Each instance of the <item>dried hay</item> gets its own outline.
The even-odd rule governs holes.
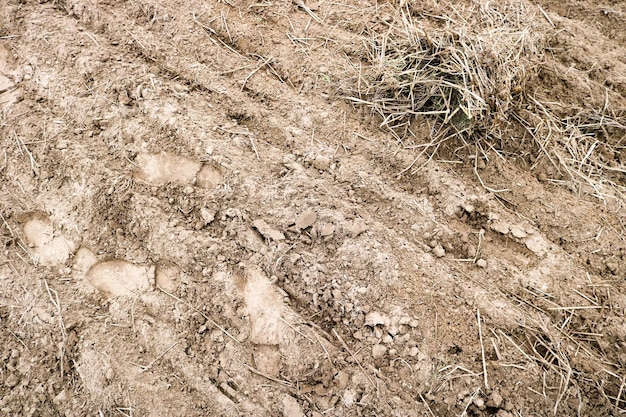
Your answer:
[[[619,178],[626,172],[626,168],[618,161],[607,159],[606,154],[617,154],[626,137],[626,118],[612,112],[608,98],[603,109],[572,109],[560,103],[545,103],[535,98],[528,85],[535,78],[545,61],[544,50],[545,39],[540,28],[544,19],[523,3],[505,3],[494,6],[487,2],[464,11],[455,5],[453,16],[415,16],[408,6],[398,10],[397,17],[386,25],[386,29],[372,34],[369,38],[367,67],[358,66],[358,73],[344,90],[344,96],[353,103],[365,106],[382,118],[381,127],[387,129],[406,147],[423,149],[407,169],[416,172],[415,162],[428,155],[426,163],[434,156],[443,144],[453,140],[458,149],[470,147],[471,152],[486,154],[486,149],[497,150],[504,142],[518,154],[533,153],[535,164],[547,159],[560,175],[552,181],[566,184],[575,191],[593,195],[605,201],[610,197],[621,205],[626,188]],[[413,130],[416,122],[426,121],[430,127],[430,137],[427,143],[414,144],[417,136]],[[601,137],[621,135],[612,149]],[[528,142],[519,136],[524,130],[532,139],[532,153],[528,149]],[[564,118],[558,118],[554,105],[560,107],[559,114],[570,114]]]
[[[383,118],[381,126],[388,128],[401,140],[411,135],[411,123],[417,115],[433,117],[439,127],[437,136],[460,136],[467,138],[478,135],[490,135],[497,129],[500,120],[508,120],[508,113],[516,104],[530,74],[534,73],[539,52],[538,38],[532,34],[530,23],[521,20],[533,17],[526,10],[510,7],[502,13],[486,6],[469,12],[470,18],[438,16],[434,17],[443,23],[443,27],[427,29],[419,24],[408,9],[402,9],[398,18],[390,24],[386,33],[372,35],[370,49],[370,67],[359,73],[354,95],[347,97],[353,102],[366,105]]]
[[[574,289],[571,297],[557,296],[545,292],[537,288],[525,287],[521,293],[515,294],[505,291],[512,300],[526,305],[531,308],[523,323],[516,323],[513,329],[506,330],[498,329],[497,338],[501,343],[503,355],[519,365],[522,369],[538,367],[542,370],[543,377],[541,389],[535,391],[529,384],[528,389],[554,401],[553,412],[556,416],[562,404],[570,400],[570,406],[574,403],[579,415],[583,404],[583,392],[604,398],[608,404],[621,414],[626,412],[626,377],[623,373],[625,355],[620,348],[610,349],[609,341],[620,338],[609,329],[601,327],[613,311],[607,284],[590,283],[590,288],[583,292]],[[605,288],[607,293],[596,293],[594,288]],[[586,302],[576,304],[577,297],[582,297]]]
[[[529,103],[526,110],[517,111],[514,116],[526,128],[542,151],[540,156],[549,159],[562,178],[550,181],[554,183],[563,183],[570,187],[574,192],[592,195],[605,202],[612,202],[621,209],[626,199],[626,183],[623,178],[626,173],[624,161],[620,161],[620,153],[626,146],[626,115],[610,110],[608,99],[603,109],[568,109],[569,116],[558,118],[555,111],[550,110],[547,104],[529,96]],[[557,102],[560,108],[565,106]]]

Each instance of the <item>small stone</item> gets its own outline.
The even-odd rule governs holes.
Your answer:
[[[343,401],[345,406],[349,408],[353,405],[356,399],[356,397],[355,393],[351,390],[346,390],[343,394]]]
[[[544,256],[547,250],[547,244],[545,240],[541,237],[537,235],[534,235],[527,238],[524,242],[527,248],[540,257]]]
[[[19,377],[15,374],[12,374],[8,375],[5,381],[5,385],[9,388],[11,389],[18,385],[19,381]]]
[[[193,193],[194,191],[194,187],[190,185],[188,185],[183,188],[183,193],[187,195],[189,195]]]
[[[351,238],[355,238],[364,232],[368,230],[368,226],[366,225],[364,220],[360,219],[354,221],[349,230],[349,234]]]
[[[490,407],[500,408],[503,402],[503,398],[502,397],[497,391],[493,391],[490,396],[486,404],[489,408]]]
[[[114,370],[112,368],[108,368],[105,373],[105,378],[108,380],[106,381],[111,381],[114,377]]]
[[[307,210],[298,217],[295,223],[295,225],[298,230],[302,230],[307,228],[313,225],[313,224],[317,219],[317,212],[311,210]]]
[[[487,266],[487,261],[483,259],[480,259],[476,261],[476,265],[481,268],[486,268]]]
[[[512,414],[509,412],[503,409],[499,409],[495,416],[498,417],[512,417]]]
[[[382,341],[383,343],[388,345],[389,344],[393,343],[393,337],[391,335],[387,334],[388,335],[383,336]]]
[[[386,324],[389,320],[387,316],[379,312],[375,311],[366,314],[365,321],[365,325],[367,326],[374,327],[378,325],[382,325]]]
[[[510,226],[508,224],[501,222],[495,222],[490,225],[490,229],[503,235],[504,235],[508,234],[510,230]]]
[[[541,182],[546,182],[548,181],[548,177],[546,173],[542,172],[538,174],[537,179]]]
[[[419,353],[419,349],[416,347],[412,347],[409,351],[409,356],[414,357],[416,357]]]
[[[283,400],[283,417],[305,417],[304,413],[300,405],[297,400],[289,395],[286,395]]]
[[[229,218],[241,218],[241,214],[240,210],[231,207],[231,208],[226,209],[224,212],[225,216]]]
[[[612,274],[616,274],[618,270],[618,264],[614,262],[607,262],[606,265],[607,268]]]
[[[60,150],[67,149],[68,145],[68,142],[65,140],[59,140],[56,147]]]
[[[378,359],[384,357],[384,356],[387,352],[387,347],[383,345],[379,344],[376,345],[372,347],[372,356],[374,359]]]
[[[155,282],[158,287],[170,292],[175,292],[177,288],[181,278],[181,271],[179,267],[173,264],[171,265],[158,265],[155,272]]]
[[[335,230],[335,226],[331,223],[325,223],[320,229],[320,236],[323,237],[328,237],[333,235]]]
[[[67,401],[68,399],[68,393],[67,389],[64,389],[60,392],[54,397],[53,402],[54,404],[58,406]]]
[[[330,158],[327,157],[322,155],[318,155],[313,161],[312,164],[316,169],[321,170],[329,170],[331,162]]]
[[[215,214],[205,207],[201,208],[200,213],[201,216],[205,226],[213,222],[215,218]]]
[[[504,402],[504,407],[503,405],[504,410],[511,412],[514,408],[514,404],[510,401],[508,400]]]
[[[86,274],[86,281],[90,286],[103,292],[108,293],[114,296],[129,296],[149,289],[154,282],[155,274],[154,267],[136,264],[117,259],[97,263],[88,270]]]
[[[519,226],[512,226],[511,229],[511,234],[516,238],[522,239],[527,237],[528,236],[526,232]]]
[[[334,382],[338,390],[342,390],[346,388],[350,380],[350,376],[348,373],[341,371],[340,370],[334,378]]]
[[[486,164],[484,160],[482,158],[478,159],[478,160],[476,165],[478,169],[484,169],[486,168]]]
[[[468,214],[472,214],[475,210],[475,207],[471,204],[464,204],[462,207],[464,211],[468,213]]]
[[[440,258],[444,256],[445,254],[445,249],[440,245],[438,245],[433,248],[433,253],[436,257]]]
[[[258,230],[261,235],[267,239],[270,239],[277,242],[285,239],[284,234],[272,228],[264,221],[259,219],[259,220],[254,221],[253,226]]]
[[[485,408],[485,403],[484,399],[480,397],[475,397],[477,398],[474,398],[473,402],[475,406],[482,410],[483,409]]]
[[[383,335],[383,330],[380,328],[382,327],[375,327],[374,330],[374,335],[373,339],[374,341],[377,339],[381,339]]]

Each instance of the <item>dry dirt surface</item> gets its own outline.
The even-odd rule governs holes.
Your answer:
[[[0,416],[310,416],[616,416],[626,412],[626,223],[624,202],[626,130],[618,117],[626,107],[626,2],[612,0],[411,2],[230,0],[216,1],[4,0],[0,5],[0,107]],[[381,126],[381,116],[345,92],[359,92],[368,67],[374,66],[370,40],[387,32],[401,16],[430,33],[446,30],[475,15],[503,16],[516,7],[518,20],[501,20],[500,25],[529,25],[520,40],[536,39],[539,47],[527,56],[534,72],[525,84],[511,84],[493,100],[507,100],[518,116],[497,140],[456,137],[433,151],[428,114],[414,116],[411,140]],[[603,115],[578,138],[564,127],[555,143],[570,153],[550,153],[545,146],[557,123],[573,123],[585,108]]]

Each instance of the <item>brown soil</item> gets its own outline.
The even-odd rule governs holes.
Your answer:
[[[384,26],[400,7],[398,3],[354,0],[344,2],[216,1],[183,0],[179,2],[62,0],[54,1],[7,0],[0,5],[0,243],[0,415],[5,416],[531,416],[610,416],[626,411],[626,240],[626,213],[619,193],[598,199],[545,164],[523,134],[489,151],[479,165],[464,151],[445,150],[414,174],[397,175],[414,161],[417,150],[402,146],[378,126],[380,120],[346,101],[339,93],[360,63],[365,65],[368,35]],[[613,109],[626,109],[626,3],[618,1],[541,0],[527,7],[536,13],[537,31],[546,40],[546,56],[537,77],[526,87],[545,102],[562,102],[573,108],[601,108],[609,100]],[[410,1],[414,15],[432,26],[454,6]],[[613,167],[625,163],[623,135],[609,130],[602,139]],[[617,186],[626,184],[623,171],[610,177]],[[473,2],[455,4],[460,14]]]

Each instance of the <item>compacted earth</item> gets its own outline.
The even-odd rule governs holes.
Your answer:
[[[626,3],[612,0],[416,2],[363,0],[324,1],[224,0],[161,2],[149,0],[4,0],[0,12],[0,416],[501,416],[616,416],[626,412],[626,223],[625,210]],[[550,128],[511,129],[498,141],[455,137],[435,152],[428,127],[438,123],[424,114],[410,119],[415,126],[410,141],[381,126],[382,117],[358,100],[361,78],[373,64],[372,40],[409,15],[416,26],[442,32],[474,15],[511,11],[530,24],[523,35],[537,40],[534,72],[526,84],[512,87],[522,110],[564,121],[586,108],[602,115],[585,135],[588,145],[575,162],[545,149]],[[580,143],[563,128],[558,143],[572,154]],[[593,158],[595,171],[584,170]]]

